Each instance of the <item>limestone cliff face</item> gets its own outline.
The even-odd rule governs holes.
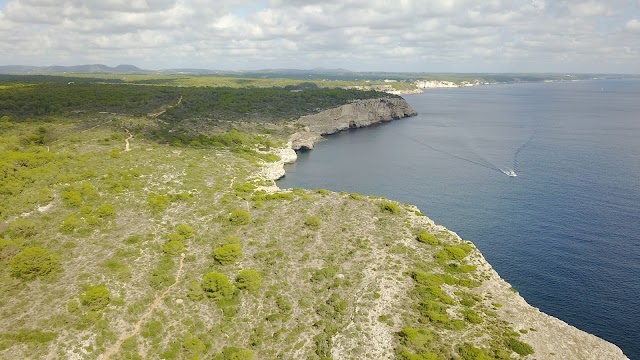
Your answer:
[[[271,163],[265,163],[263,168],[259,174],[258,173],[259,177],[270,180],[276,180],[282,178],[285,174],[284,165],[292,163],[297,160],[297,156],[296,152],[292,149],[292,145],[290,141],[285,148],[273,149],[272,148],[271,153],[279,156],[281,160]]]
[[[304,126],[304,130],[297,133],[291,137],[292,145],[293,150],[304,149],[312,149],[315,142],[322,139],[322,135],[331,134],[350,128],[356,128],[363,127],[378,123],[417,115],[416,111],[412,109],[404,99],[398,98],[385,97],[385,98],[361,100],[314,114],[301,117],[296,123]]]

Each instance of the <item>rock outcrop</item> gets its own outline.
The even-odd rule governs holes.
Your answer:
[[[276,180],[282,178],[285,174],[284,165],[292,163],[297,160],[297,156],[296,152],[292,149],[292,145],[290,141],[285,148],[271,149],[271,153],[279,156],[280,160],[270,163],[266,163],[261,171],[258,175],[262,178],[270,180]]]
[[[368,126],[374,124],[417,115],[416,111],[412,109],[404,99],[392,97],[385,97],[385,98],[361,100],[338,107],[322,111],[318,113],[301,117],[296,123],[304,126],[304,130],[296,133],[290,137],[291,146],[293,150],[306,149],[312,149],[315,142],[322,140],[322,135],[331,134],[350,128],[358,128]]]

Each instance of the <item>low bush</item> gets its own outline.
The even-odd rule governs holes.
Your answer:
[[[238,289],[245,290],[253,291],[257,290],[261,287],[262,281],[262,277],[258,271],[253,269],[247,269],[245,270],[241,270],[236,278],[236,285]]]
[[[495,359],[491,356],[483,349],[477,348],[470,344],[466,343],[465,344],[461,344],[456,347],[456,350],[463,360],[490,360]]]
[[[384,202],[380,204],[380,206],[381,210],[386,213],[397,214],[401,212],[400,206],[396,203],[388,202]]]
[[[185,238],[189,238],[193,237],[194,233],[193,228],[187,225],[183,224],[180,224],[176,226],[176,232],[181,235],[185,237]]]
[[[310,216],[304,221],[304,225],[309,228],[313,230],[317,230],[321,227],[322,223],[321,219],[319,217],[315,216]]]
[[[80,296],[80,303],[84,306],[88,307],[90,310],[97,311],[103,310],[109,304],[110,300],[110,293],[105,285],[98,285],[96,286],[88,286],[87,290],[82,294]]]
[[[229,217],[229,222],[233,225],[244,225],[248,224],[251,220],[251,216],[249,212],[244,210],[239,209],[237,210],[232,211]]]
[[[528,344],[518,340],[514,338],[509,338],[506,343],[507,347],[516,353],[522,356],[526,356],[534,353],[534,351],[532,347]]]
[[[433,331],[425,329],[415,329],[407,327],[401,330],[399,334],[400,335],[401,343],[405,346],[419,353],[427,352],[427,351],[431,350],[437,339],[436,335]]]
[[[237,261],[242,255],[242,246],[238,244],[228,244],[215,248],[213,251],[213,255],[214,259],[220,263],[221,265],[225,265],[233,263]]]
[[[171,240],[164,244],[163,248],[163,252],[169,255],[175,256],[176,255],[183,253],[185,249],[185,244],[179,241],[173,240]]]
[[[439,240],[434,236],[432,234],[425,232],[423,232],[418,235],[417,240],[420,242],[431,245],[435,245],[434,246],[439,244]]]
[[[444,249],[435,254],[434,256],[437,261],[442,262],[452,260],[458,261],[464,259],[473,249],[472,245],[464,244],[459,245],[445,246]]]
[[[151,195],[148,200],[148,204],[150,208],[152,213],[158,213],[163,211],[168,207],[170,203],[170,199],[169,196],[165,195]]]
[[[7,264],[12,276],[28,280],[34,278],[52,273],[60,268],[60,262],[58,257],[47,250],[39,247],[31,247],[22,251],[13,257]]]
[[[116,213],[116,212],[113,206],[109,204],[105,204],[105,205],[100,206],[96,211],[97,216],[101,218],[111,218],[115,217]]]
[[[13,238],[26,238],[34,236],[38,231],[38,225],[32,220],[27,219],[23,218],[18,218],[9,224],[5,234]]]
[[[210,298],[218,300],[221,299],[229,298],[233,295],[234,289],[228,278],[224,274],[216,272],[209,272],[204,275],[203,278],[202,288],[207,296]]]
[[[224,347],[221,353],[218,354],[213,357],[213,360],[254,360],[255,356],[253,352],[249,350],[240,349],[235,347]]]
[[[434,274],[429,274],[419,270],[415,270],[411,272],[411,277],[415,280],[417,284],[425,286],[436,285],[440,285],[445,283],[441,276]]]
[[[473,324],[479,324],[483,322],[482,318],[479,314],[474,311],[470,309],[462,310],[462,314],[465,320]]]
[[[78,216],[74,214],[69,214],[71,215],[66,216],[60,228],[61,233],[70,234],[77,230],[80,226],[81,222],[79,217]]]

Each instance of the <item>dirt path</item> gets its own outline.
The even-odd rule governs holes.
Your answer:
[[[180,96],[180,97],[176,104],[174,105],[167,105],[160,108],[159,111],[152,113],[148,113],[147,116],[151,118],[156,118],[161,115],[165,113],[168,110],[174,107],[176,107],[180,105],[182,100],[182,96]]]
[[[120,349],[123,343],[128,339],[139,334],[142,326],[145,321],[152,315],[153,311],[157,308],[164,297],[171,291],[174,286],[178,284],[180,276],[181,276],[183,267],[183,262],[186,254],[182,253],[174,283],[169,286],[163,293],[158,296],[144,314],[140,318],[137,322],[132,330],[121,337],[119,339],[111,348],[106,351],[101,360],[108,360],[111,356],[116,354]]]
[[[125,152],[129,152],[130,150],[130,142],[129,142],[133,137],[133,135],[128,131],[130,130],[126,129],[125,130],[129,136],[125,139]]]
[[[87,129],[80,131],[82,133],[89,131],[106,124],[111,122],[114,120],[109,120],[105,122],[104,122]]]

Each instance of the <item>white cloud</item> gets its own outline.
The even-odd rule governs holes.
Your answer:
[[[631,19],[633,20],[629,20],[625,25],[625,29],[632,32],[640,32],[640,21],[637,19]]]
[[[586,2],[581,2],[570,4],[568,6],[571,16],[584,16],[588,17],[595,16],[607,16],[612,14],[612,12],[607,5],[600,2],[592,1]]]
[[[179,66],[231,69],[277,67],[350,67],[354,70],[423,71],[501,71],[506,63],[520,71],[590,71],[614,62],[632,72],[640,72],[640,59],[635,58],[639,45],[632,33],[640,31],[640,11],[634,2],[632,12],[626,0],[595,1],[493,0],[480,2],[469,0],[348,0],[337,2],[314,0],[220,0],[213,2],[206,0],[12,0],[0,13],[0,51],[5,55],[0,62],[46,65],[100,62],[114,65],[127,62],[148,68],[171,68]],[[602,62],[603,56],[612,57],[612,61]]]

